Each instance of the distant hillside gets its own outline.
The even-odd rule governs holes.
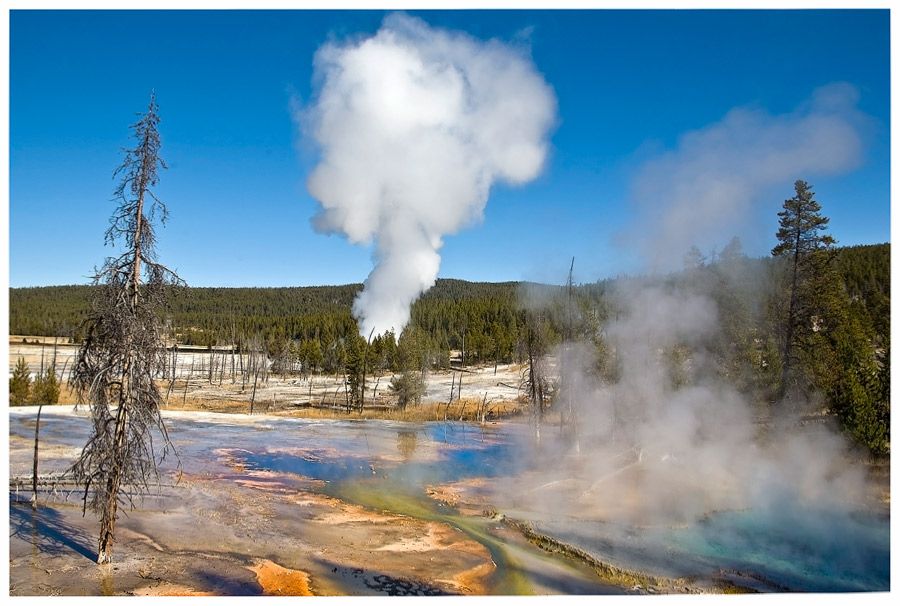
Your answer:
[[[335,286],[263,288],[212,288],[190,287],[177,290],[172,297],[171,322],[182,343],[208,345],[250,335],[259,335],[266,341],[289,339],[316,339],[325,344],[357,331],[351,313],[352,301],[363,285],[351,284]],[[495,327],[498,332],[515,331],[518,282],[478,283],[441,278],[434,287],[413,306],[413,320],[438,342],[452,348],[461,347],[462,332],[474,333]],[[81,325],[89,309],[92,285],[10,288],[10,334],[72,336],[79,339]]]
[[[890,243],[853,246],[839,249],[836,262],[851,297],[864,307],[875,330],[889,341],[890,331]]]
[[[361,288],[361,283],[335,286],[259,288],[209,288],[189,287],[177,290],[172,301],[172,325],[183,343],[205,345],[228,342],[242,335],[259,335],[266,341],[316,339],[325,344],[357,330],[350,311],[353,299]],[[511,355],[520,322],[518,294],[523,282],[483,283],[441,278],[412,308],[413,324],[425,331],[438,347],[462,348],[462,336],[466,333],[470,350],[494,350],[504,358]],[[10,334],[77,336],[90,304],[91,285],[10,288]],[[839,248],[836,262],[851,295],[862,302],[881,331],[889,327],[890,267],[890,243]],[[578,286],[582,296],[595,301],[603,298],[603,293],[613,281]],[[528,283],[529,289],[555,291],[558,287]]]

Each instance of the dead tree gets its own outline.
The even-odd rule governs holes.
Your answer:
[[[567,280],[565,295],[565,309],[562,342],[559,352],[558,363],[559,369],[560,389],[563,401],[560,411],[560,431],[566,434],[573,444],[576,452],[580,452],[580,445],[578,429],[579,420],[577,408],[571,383],[572,376],[574,372],[573,347],[576,335],[576,313],[573,296],[574,290],[573,272],[575,259],[573,256]]]
[[[176,378],[177,358],[177,343],[174,343],[172,352],[171,373],[170,382],[166,392],[165,401],[166,406],[168,406],[169,398],[172,390],[173,390]]]
[[[477,414],[480,424],[483,425],[485,424],[485,420],[487,409],[489,403],[487,399],[487,392],[485,392],[481,403],[478,409]]]
[[[444,410],[444,419],[446,422],[449,408],[451,404],[452,404],[456,377],[455,372],[452,372],[452,380],[449,398]]]
[[[171,288],[183,284],[176,274],[156,261],[153,219],[167,220],[167,208],[151,191],[158,181],[158,169],[166,167],[159,155],[158,110],[152,94],[148,109],[132,127],[137,146],[125,151],[125,161],[113,174],[122,178],[114,194],[118,203],[106,232],[106,244],[115,245],[124,242],[124,252],[117,257],[109,257],[93,279],[97,288],[86,323],[86,337],[77,354],[73,382],[80,402],[89,404],[92,421],[92,432],[80,456],[69,471],[84,491],[83,508],[93,510],[101,518],[97,563],[110,563],[119,504],[134,507],[133,495],[149,492],[151,482],[159,483],[158,466],[169,452],[174,452],[160,412],[161,395],[154,379],[165,364],[164,326],[161,320]]]
[[[246,374],[244,366],[244,352],[246,341],[246,337],[242,336],[241,340],[241,344],[239,356],[239,360],[240,372],[242,380],[241,387],[241,393],[243,393],[245,389],[246,383]]]
[[[374,334],[375,327],[373,327],[368,338],[363,352],[362,361],[362,375],[359,390],[359,397],[358,412],[361,414],[365,405],[365,394],[366,378],[368,357],[368,353],[373,334]]]
[[[34,444],[32,482],[33,494],[31,503],[33,509],[37,510],[38,469],[39,443],[39,438],[40,420],[43,403],[40,403],[38,408],[35,425]]]
[[[254,411],[255,397],[256,396],[257,384],[259,376],[259,367],[255,366],[254,378],[252,392],[250,401],[249,414],[252,415]]]
[[[186,398],[191,378],[193,377],[194,362],[194,358],[195,354],[191,354],[191,364],[190,369],[188,375],[185,379],[183,394],[183,400],[182,405],[186,407]]]
[[[235,382],[235,354],[237,346],[236,329],[234,320],[232,320],[231,341],[231,383],[234,384]]]
[[[525,342],[527,361],[527,367],[523,370],[522,387],[530,404],[532,416],[531,420],[535,441],[540,444],[544,413],[551,399],[552,390],[545,367],[545,361],[547,342],[544,320],[540,313],[526,312]]]

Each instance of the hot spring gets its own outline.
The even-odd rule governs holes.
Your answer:
[[[789,493],[771,498],[767,506],[711,510],[675,521],[650,518],[623,520],[617,509],[597,503],[623,503],[621,510],[640,509],[642,493],[608,494],[607,488],[622,490],[624,476],[641,473],[642,461],[625,457],[619,462],[615,485],[569,472],[591,466],[591,451],[559,458],[548,466],[545,453],[533,447],[531,428],[525,423],[506,422],[481,426],[457,422],[411,423],[380,421],[315,420],[202,413],[166,413],[170,434],[178,449],[186,474],[201,474],[220,469],[223,455],[241,477],[263,477],[270,472],[316,484],[325,495],[368,508],[451,525],[488,549],[496,567],[486,590],[499,594],[556,591],[567,593],[601,593],[615,590],[579,563],[561,564],[561,555],[543,552],[503,523],[504,518],[526,524],[536,533],[572,547],[596,560],[628,571],[672,579],[686,579],[691,586],[715,591],[725,581],[740,588],[762,591],[885,591],[890,589],[890,542],[888,509],[861,505],[837,507],[824,503],[816,508],[791,500]],[[48,444],[79,447],[87,434],[88,419],[69,412],[44,409],[41,438]],[[10,440],[33,438],[32,416],[14,409],[10,414]],[[42,462],[44,472],[64,464],[47,456]],[[675,484],[673,490],[691,493],[696,486]]]

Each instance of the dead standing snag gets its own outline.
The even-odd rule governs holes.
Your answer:
[[[155,98],[152,94],[147,111],[132,127],[138,146],[125,150],[125,161],[113,174],[122,178],[114,194],[118,204],[105,235],[107,244],[113,245],[124,240],[125,251],[119,257],[109,257],[93,279],[98,287],[86,325],[86,336],[76,358],[72,381],[80,402],[89,404],[92,421],[92,433],[79,458],[70,470],[77,483],[84,488],[84,507],[96,512],[100,519],[98,563],[110,562],[118,504],[135,507],[131,493],[143,494],[149,491],[151,482],[159,480],[157,466],[173,448],[160,413],[161,395],[154,381],[167,364],[161,313],[166,309],[170,287],[184,285],[176,274],[156,261],[153,219],[167,220],[167,208],[150,190],[158,183],[158,168],[166,166],[159,156],[160,140],[157,128],[159,120]],[[126,484],[134,488],[127,492],[121,490]],[[158,442],[154,444],[154,433],[158,434]]]

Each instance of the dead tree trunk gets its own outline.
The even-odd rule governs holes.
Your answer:
[[[171,392],[173,389],[177,374],[176,370],[177,368],[177,344],[173,344],[172,363],[172,369],[169,387],[168,387],[165,400],[166,405],[168,406],[169,399]]]
[[[344,383],[345,399],[346,411],[348,415],[350,414],[352,409],[351,406],[351,401],[349,389],[349,382],[345,379]]]
[[[246,381],[246,374],[244,368],[244,357],[243,344],[240,351],[239,356],[240,371],[242,380],[241,387],[241,392],[243,393],[245,389]]]
[[[543,422],[544,402],[544,379],[541,367],[540,352],[538,348],[537,337],[534,333],[534,329],[529,326],[526,341],[528,365],[528,377],[526,381],[528,397],[532,408],[532,423],[536,444],[541,442],[541,426]]]
[[[185,383],[183,395],[183,405],[185,405],[189,382],[192,377],[193,373],[194,365],[194,357],[192,354],[191,361],[191,365],[189,371],[188,377],[185,379]]]
[[[250,404],[250,409],[249,414],[253,414],[254,410],[254,406],[257,383],[259,375],[259,369],[257,368],[254,374],[254,380],[251,397]]]
[[[446,421],[450,405],[452,404],[456,375],[456,374],[452,372],[452,380],[449,399],[445,407],[444,414],[444,420]]]
[[[465,331],[462,337],[462,343],[461,366],[464,371],[466,365],[466,359],[465,336]],[[461,372],[459,376],[459,379],[457,387],[457,400],[461,400],[461,394],[463,378],[463,373]]]
[[[114,456],[112,460],[112,473],[108,476],[106,493],[107,503],[101,515],[100,537],[98,544],[98,564],[105,564],[111,562],[111,553],[114,536],[115,525],[117,518],[118,494],[121,484],[121,465],[117,463],[124,456],[127,418],[127,410],[121,398],[117,412],[114,439]]]
[[[63,381],[65,376],[65,372],[69,361],[69,359],[66,359],[64,363],[63,367],[59,376],[61,382],[62,381]]]
[[[377,377],[375,385],[373,389],[373,394],[372,398],[373,404],[375,403],[377,394],[377,389],[380,382],[381,377]]]
[[[36,419],[34,441],[33,468],[32,484],[33,494],[31,503],[32,505],[32,509],[37,509],[38,466],[40,418],[43,405],[42,403],[38,405],[38,409]]]

